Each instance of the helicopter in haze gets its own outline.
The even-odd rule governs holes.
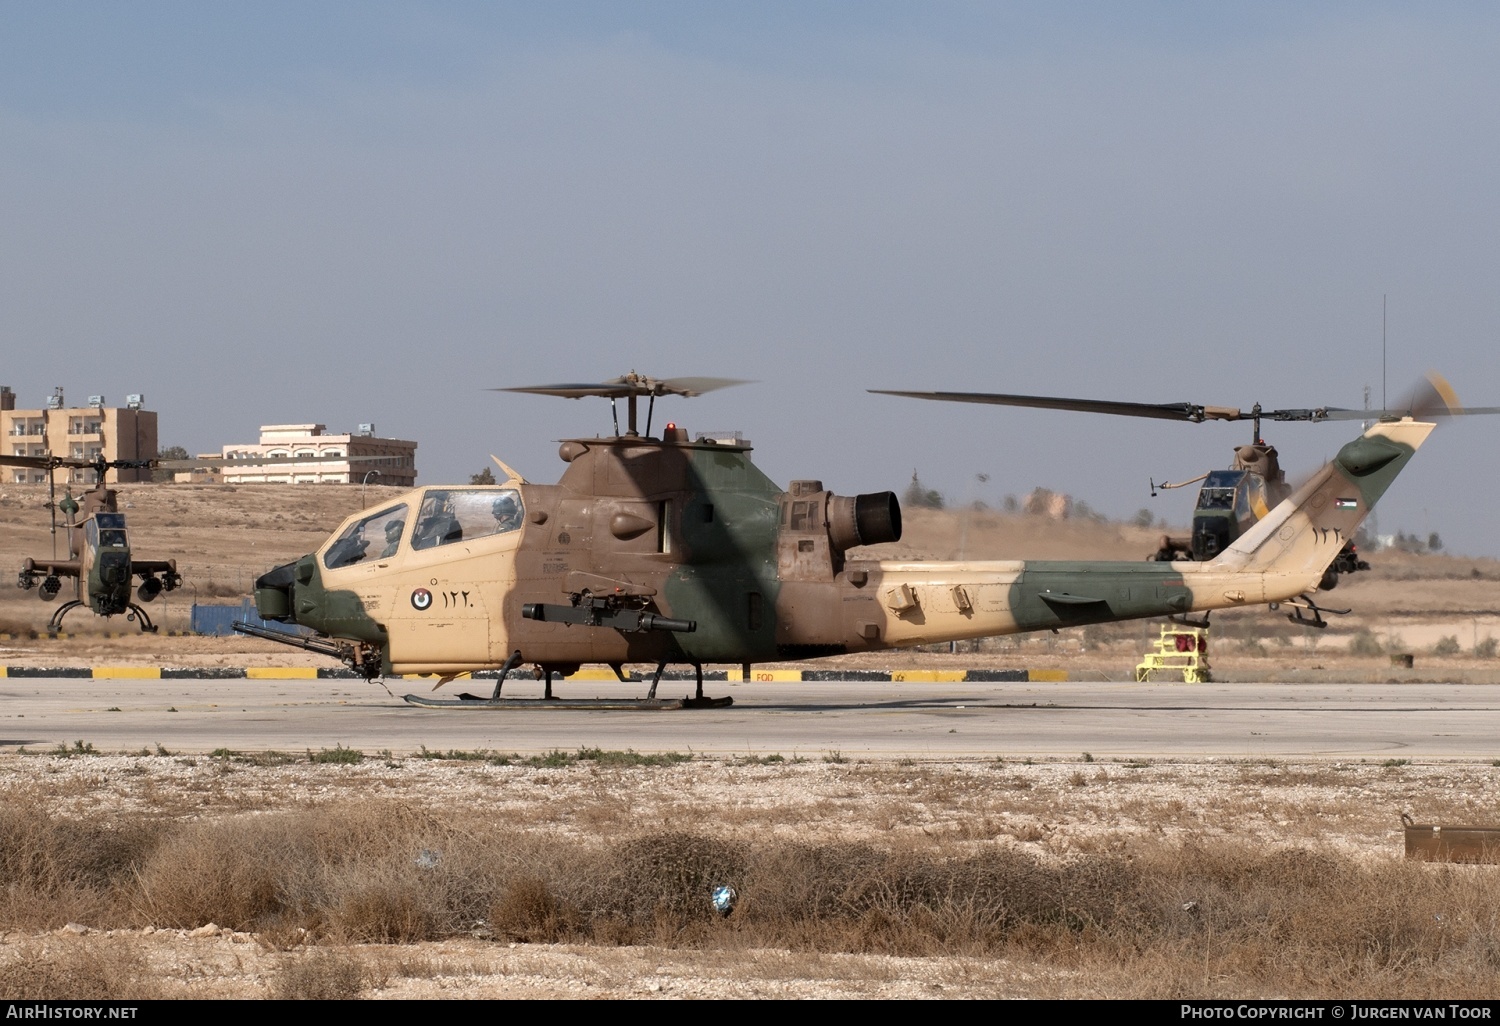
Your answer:
[[[564,439],[558,452],[567,467],[557,485],[532,484],[510,470],[498,485],[422,487],[349,517],[319,549],[259,577],[254,595],[261,618],[305,626],[316,634],[301,638],[237,623],[239,631],[342,659],[368,678],[402,673],[438,675],[440,684],[466,672],[501,670],[490,698],[406,699],[417,704],[495,708],[507,674],[528,663],[547,683],[586,664],[608,664],[622,680],[624,663],[656,664],[648,704],[668,663],[691,665],[702,697],[702,665],[711,662],[749,665],[1277,602],[1313,591],[1327,568],[1433,427],[1409,418],[1374,425],[1211,560],[1160,562],[950,562],[850,559],[849,550],[901,539],[901,511],[894,492],[839,497],[815,479],[775,484],[751,462],[751,445],[736,435],[692,435],[675,422],[650,435],[650,411],[660,396],[695,396],[732,382],[715,379],[655,379],[633,373],[607,382],[537,386],[506,391],[628,401],[627,426],[608,437]],[[650,400],[645,434],[638,429],[638,399]]]
[[[21,590],[35,590],[45,603],[57,599],[67,578],[74,582],[74,597],[57,608],[49,620],[48,631],[57,632],[68,612],[84,606],[103,618],[123,614],[144,632],[158,631],[143,605],[180,586],[183,581],[175,559],[143,559],[133,554],[125,514],[118,509],[117,492],[105,484],[109,469],[181,469],[223,465],[229,460],[214,458],[180,459],[143,458],[133,459],[0,455],[0,465],[47,471],[54,549],[52,558],[25,557],[16,581]],[[94,485],[82,494],[81,504],[68,488],[62,501],[55,496],[55,470],[61,468],[93,470]],[[59,558],[56,551],[57,513],[65,515],[66,557]],[[280,462],[297,464],[330,460],[380,459],[376,457],[299,457],[283,457]],[[275,464],[278,459],[267,456],[256,464]]]
[[[151,602],[164,591],[173,591],[183,582],[174,559],[141,559],[132,554],[125,514],[119,511],[115,490],[106,486],[106,472],[116,467],[157,466],[163,461],[90,459],[49,456],[0,456],[0,465],[48,471],[49,495],[47,506],[51,512],[53,537],[57,532],[57,513],[64,513],[67,555],[49,558],[28,557],[23,561],[16,584],[24,590],[36,589],[43,602],[55,601],[62,589],[64,578],[74,581],[74,597],[57,608],[48,624],[49,631],[59,631],[66,614],[84,605],[100,616],[127,615],[144,633],[158,630],[143,607],[132,599],[132,588],[140,602]],[[93,469],[95,484],[83,494],[81,505],[68,488],[62,501],[56,500],[53,470],[60,468]]]
[[[1262,421],[1292,422],[1379,421],[1414,416],[1418,418],[1500,413],[1500,407],[1462,408],[1447,381],[1430,372],[1398,410],[1359,410],[1331,407],[1264,410],[1258,402],[1249,409],[1182,403],[1155,404],[1043,396],[964,392],[875,390],[871,393],[922,399],[1096,413],[1193,423],[1209,421],[1251,421],[1251,442],[1235,447],[1231,466],[1176,483],[1151,481],[1151,494],[1201,482],[1188,539],[1163,536],[1158,550],[1148,558],[1164,562],[1187,560],[1202,562],[1217,558],[1295,490],[1283,471],[1277,449],[1266,442],[1261,430]],[[1334,589],[1341,575],[1369,569],[1350,535],[1320,578],[1319,590]],[[1307,625],[1322,626],[1321,617],[1306,620]]]

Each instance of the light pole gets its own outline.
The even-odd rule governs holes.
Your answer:
[[[378,477],[382,476],[380,471],[376,470],[371,470],[365,474],[362,482],[361,501],[361,508],[364,508],[366,504],[365,494],[365,490],[371,477]]]

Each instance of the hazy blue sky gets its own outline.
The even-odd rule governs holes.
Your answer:
[[[1391,398],[1429,365],[1443,370],[1470,404],[1500,404],[1500,199],[1500,10],[1489,4],[915,3],[0,3],[0,380],[34,406],[57,384],[74,396],[143,392],[161,416],[162,441],[198,451],[254,439],[259,423],[314,421],[417,439],[422,482],[464,479],[496,453],[536,481],[556,479],[556,438],[608,430],[608,407],[486,392],[487,387],[643,373],[741,377],[761,382],[664,409],[690,429],[741,429],[773,478],[818,477],[842,493],[904,487],[913,471],[957,499],[1061,488],[1121,517],[1145,505],[1178,523],[1189,518],[1188,490],[1151,501],[1147,477],[1185,478],[1226,463],[1249,427],[1172,425],[1035,411],[939,405],[867,395],[865,388],[969,389],[1246,406],[1361,405],[1364,385],[1381,394],[1381,297],[1388,294]],[[1500,555],[1494,423],[1477,420],[1440,431],[1382,506],[1381,530],[1438,531],[1455,551]],[[1266,432],[1293,470],[1313,467],[1353,433],[1351,426],[1271,425]]]

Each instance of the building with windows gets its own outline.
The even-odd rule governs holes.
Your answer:
[[[0,386],[0,442],[6,455],[67,457],[90,460],[150,459],[158,455],[157,413],[143,409],[141,395],[128,395],[125,407],[109,407],[103,395],[90,396],[86,407],[68,407],[61,388],[55,389],[42,408],[17,409],[15,395],[8,386]],[[7,466],[0,471],[6,483],[46,483],[48,471]],[[94,470],[62,467],[52,471],[58,484],[68,483],[90,485],[96,483]],[[109,483],[151,481],[151,469],[115,469],[107,470],[106,479]]]
[[[292,424],[288,425],[261,425],[259,443],[223,446],[222,455],[228,461],[221,470],[224,484],[289,483],[370,483],[413,487],[416,481],[415,454],[417,442],[375,436],[373,425],[363,425],[354,433],[329,434],[324,424]],[[267,458],[294,459],[299,456],[344,457],[349,460],[271,466],[253,462]]]

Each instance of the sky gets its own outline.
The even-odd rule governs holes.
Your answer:
[[[1269,408],[1393,403],[1428,367],[1440,370],[1470,405],[1500,405],[1500,195],[1500,9],[1483,4],[797,2],[135,3],[0,0],[0,380],[32,407],[61,385],[71,399],[141,393],[160,416],[160,442],[198,452],[256,440],[259,424],[317,422],[418,441],[419,483],[463,482],[496,455],[538,483],[558,477],[557,439],[610,432],[608,404],[491,392],[490,388],[643,374],[724,376],[754,382],[657,409],[693,432],[741,430],[772,479],[817,478],[842,495],[906,487],[914,471],[957,504],[1051,487],[1124,519],[1143,507],[1177,525],[1191,518],[1191,488],[1150,497],[1149,479],[1180,480],[1227,464],[1249,426],[1172,424],[1056,412],[938,404],[867,394],[867,389],[968,390]],[[1494,418],[1474,418],[1442,428],[1380,505],[1380,531],[1438,532],[1450,552],[1500,556]],[[1357,427],[1273,423],[1264,430],[1294,477],[1333,455]]]

